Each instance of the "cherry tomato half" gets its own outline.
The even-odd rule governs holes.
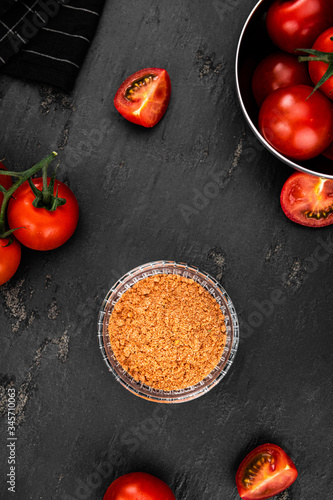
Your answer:
[[[275,0],[268,10],[266,21],[267,30],[274,44],[283,50],[292,53],[297,49],[311,47],[318,36],[333,24],[333,12],[331,0]]]
[[[331,27],[325,31],[318,37],[313,46],[312,49],[323,52],[329,53],[333,53],[333,33],[333,27]],[[326,72],[328,68],[329,64],[321,61],[310,61],[308,64],[310,76],[315,86],[320,81]],[[333,100],[333,75],[320,86],[320,90],[329,98]],[[331,8],[333,9],[333,5]]]
[[[35,197],[27,181],[22,184],[14,193],[9,203],[7,213],[8,222],[11,229],[18,228],[15,232],[15,237],[25,246],[35,250],[52,250],[64,244],[72,235],[77,225],[79,212],[78,204],[75,196],[68,186],[56,180],[54,186],[54,196],[58,192],[58,196],[67,200],[63,206],[59,206],[55,211],[50,211],[44,208],[35,208],[32,204]],[[41,191],[43,184],[43,179],[41,177],[32,179],[35,186]],[[50,178],[47,179],[49,184]]]
[[[279,88],[291,85],[298,84],[312,85],[312,84],[308,71],[307,64],[298,62],[298,58],[290,54],[280,51],[269,55],[262,60],[257,67],[253,75],[252,84],[252,91],[258,106],[261,106],[266,97],[274,91]]]
[[[295,85],[278,89],[267,97],[261,107],[259,114],[259,129],[264,138],[280,153],[292,159],[303,160],[314,158],[325,150],[330,144],[333,138],[333,103],[319,91],[309,96],[314,89],[305,85]]]
[[[4,188],[8,190],[12,185],[12,180],[10,176],[8,175],[0,175],[0,183]],[[3,200],[3,193],[0,192],[0,208]],[[5,166],[0,162],[0,170],[7,170]]]
[[[129,121],[147,127],[152,127],[158,123],[165,113],[168,106],[171,94],[171,83],[169,75],[165,69],[155,68],[147,68],[138,71],[126,79],[119,88],[114,99],[114,105],[120,114]]]
[[[311,227],[321,227],[333,224],[333,180],[320,178],[300,172],[296,172],[288,178],[283,187],[281,192],[280,199],[282,210],[289,219],[299,224]]]
[[[21,257],[21,246],[18,241],[14,237],[11,244],[8,244],[10,239],[6,238],[2,238],[0,241],[0,285],[2,285],[8,281],[16,272],[20,263]]]
[[[176,500],[176,499],[170,488],[161,480],[154,476],[147,473],[140,472],[136,472],[123,475],[114,481],[109,487],[104,495],[103,500]]]
[[[298,474],[295,466],[290,458],[279,446],[272,444],[264,444],[254,449],[244,458],[239,467],[236,476],[236,483],[239,495],[244,500],[263,500],[274,496],[288,488],[295,480]]]

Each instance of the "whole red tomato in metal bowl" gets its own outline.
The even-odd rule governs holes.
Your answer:
[[[296,160],[306,160],[316,157],[328,148],[333,139],[333,103],[328,98],[318,91],[310,95],[314,88],[304,85],[293,85],[276,90],[267,97],[260,108],[259,117],[259,130],[268,143],[284,156]]]
[[[126,474],[116,479],[109,487],[104,495],[103,500],[176,500],[174,494],[166,483],[154,476],[147,473],[139,472]]]
[[[312,85],[306,63],[299,63],[296,56],[280,51],[268,55],[259,63],[254,72],[252,80],[252,91],[259,108],[267,96],[279,88],[297,84]]]
[[[318,36],[326,29],[333,25],[333,9],[331,0],[275,0],[268,10],[266,21],[267,30],[274,44],[286,52],[294,53],[295,49],[310,48]]]
[[[319,85],[320,91],[324,93],[329,98],[333,100],[333,27],[330,27],[319,36],[311,49],[322,53],[327,57],[327,62],[324,60],[320,60],[320,56],[318,56],[318,60],[312,62],[310,56],[308,65],[309,69],[309,73],[314,85]],[[323,78],[325,74],[325,80]],[[320,83],[323,79],[324,81]],[[333,11],[333,4],[332,9]]]

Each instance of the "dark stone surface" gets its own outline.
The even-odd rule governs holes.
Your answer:
[[[299,479],[279,500],[322,500],[331,498],[332,470],[332,300],[332,229],[313,230],[291,223],[280,210],[279,195],[284,181],[293,172],[261,148],[244,121],[235,92],[233,63],[240,30],[255,0],[176,1],[172,2],[108,0],[96,37],[72,94],[67,97],[53,89],[0,76],[1,154],[8,168],[22,170],[55,149],[59,154],[58,178],[68,183],[78,198],[81,212],[77,231],[68,243],[54,252],[41,253],[25,250],[19,270],[10,282],[0,288],[1,320],[1,499],[101,499],[109,483],[118,476],[131,471],[147,471],[161,478],[171,486],[178,500],[237,500],[234,475],[242,457],[259,443],[274,442],[287,450],[299,469]],[[206,396],[182,405],[162,406],[135,397],[118,384],[106,368],[97,346],[97,316],[105,293],[120,276],[139,264],[158,259],[185,261],[217,277],[229,293],[239,314],[241,343],[234,363],[226,378]],[[113,108],[113,95],[124,78],[138,69],[149,66],[166,67],[173,85],[170,106],[163,120],[151,131],[127,123]],[[17,494],[10,495],[5,484],[7,423],[5,395],[9,384],[17,389]],[[270,309],[267,302],[274,293],[282,301]]]

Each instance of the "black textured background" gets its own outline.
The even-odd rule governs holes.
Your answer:
[[[1,154],[8,169],[23,170],[55,149],[59,154],[58,178],[68,183],[81,204],[79,226],[69,242],[53,252],[40,253],[24,249],[21,266],[12,281],[0,288],[1,336],[1,499],[101,500],[108,485],[118,476],[131,471],[148,471],[169,483],[178,500],[238,500],[234,477],[241,459],[254,447],[267,441],[279,444],[290,454],[299,471],[299,479],[278,500],[322,500],[331,499],[332,469],[332,281],[333,243],[331,227],[315,230],[295,225],[284,216],[279,204],[280,189],[292,171],[262,148],[246,125],[237,100],[234,81],[234,61],[237,42],[243,24],[256,0],[180,0],[169,2],[150,0],[108,0],[93,44],[73,92],[69,97],[51,88],[0,76]],[[178,260],[197,266],[220,280],[232,298],[240,319],[240,344],[236,359],[226,378],[208,394],[190,403],[170,406],[157,405],[135,397],[117,383],[104,364],[97,342],[97,316],[106,292],[119,277],[137,265],[160,259]],[[172,80],[172,96],[167,113],[155,128],[147,130],[126,122],[115,110],[112,99],[120,83],[134,71],[148,66],[166,67]],[[17,494],[8,494],[5,480],[7,427],[5,394],[10,384],[17,389]],[[272,292],[281,303],[268,305]]]

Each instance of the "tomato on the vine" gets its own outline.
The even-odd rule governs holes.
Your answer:
[[[294,464],[288,455],[278,446],[274,444],[264,444],[254,449],[244,458],[239,467],[236,476],[236,483],[239,495],[244,500],[264,500],[272,497],[285,490],[294,482],[297,477],[298,473]]]
[[[158,123],[165,113],[168,106],[171,94],[171,83],[169,75],[165,69],[155,68],[146,68],[136,72],[125,80],[119,88],[114,99],[114,105],[120,114],[129,121],[147,127],[152,127]]]
[[[0,183],[7,191],[12,185],[12,180],[10,176],[8,175],[0,175]],[[0,190],[0,208],[3,200],[3,194]],[[0,162],[0,170],[7,170],[5,166]]]
[[[139,472],[125,474],[118,478],[110,485],[105,494],[103,500],[177,500],[169,487],[166,483],[154,476],[147,473]]]
[[[329,146],[333,139],[333,103],[320,92],[315,92],[309,97],[314,88],[304,85],[295,85],[281,88],[275,91],[267,97],[261,107],[259,114],[259,129],[264,138],[280,153],[292,159],[303,160],[313,158],[322,153]]]
[[[274,44],[287,52],[293,53],[297,49],[306,48],[311,47],[318,36],[333,24],[333,12],[331,0],[275,0],[268,9],[266,21],[267,30]]]
[[[320,86],[320,90],[329,98],[333,100],[333,27],[331,27],[325,31],[318,37],[313,46],[312,49],[313,50],[330,54],[331,61],[330,63],[321,61],[312,61],[310,60],[308,64],[310,76],[312,80],[314,85],[317,85],[321,80],[329,68],[330,64],[330,75],[332,76],[326,75],[329,77]],[[331,8],[333,9],[333,5]]]
[[[12,242],[10,242],[9,238],[0,238],[0,285],[2,285],[8,281],[16,272],[20,263],[21,257],[21,246],[17,240],[12,236]]]
[[[288,178],[283,187],[281,192],[280,199],[282,210],[289,219],[301,225],[312,227],[321,227],[333,224],[333,180],[318,177],[300,172],[296,172]]]
[[[296,56],[280,51],[278,51],[269,55],[262,60],[257,67],[253,75],[252,82],[252,91],[258,106],[261,106],[266,97],[276,89],[296,84],[312,85],[308,72],[307,64],[298,62],[298,60]]]
[[[54,211],[33,206],[35,196],[28,182],[24,182],[14,193],[9,203],[7,216],[10,229],[18,228],[15,232],[15,237],[25,246],[35,250],[52,250],[64,244],[72,235],[77,225],[79,213],[78,203],[75,196],[69,187],[55,179],[54,189],[53,193],[66,200],[65,204],[57,207]],[[43,186],[43,177],[31,179],[34,185],[37,189],[42,190]],[[48,177],[48,185],[51,179]]]

